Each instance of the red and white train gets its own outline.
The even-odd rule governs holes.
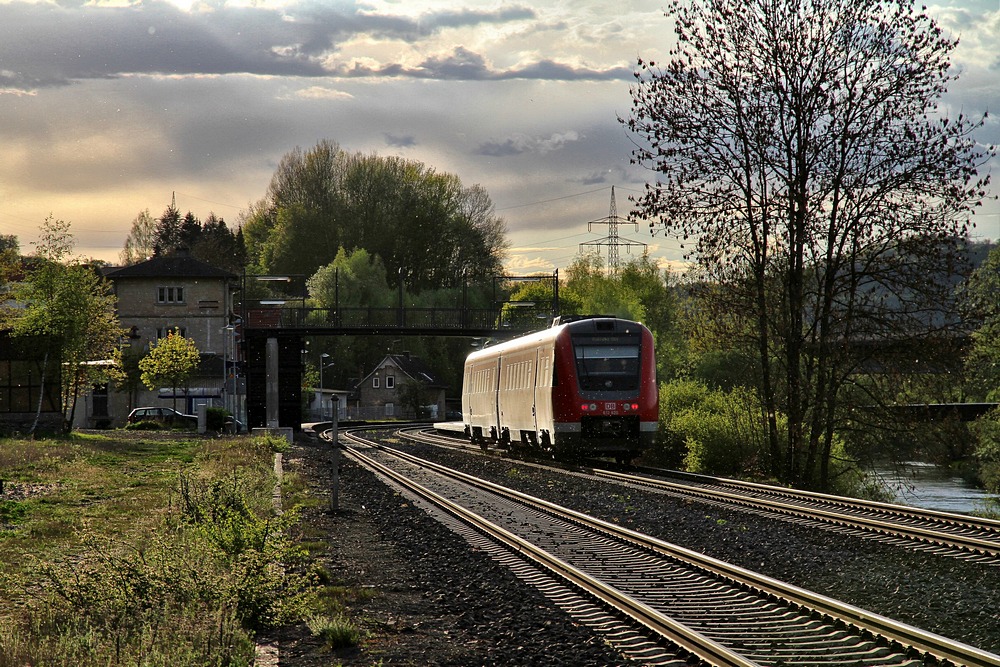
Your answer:
[[[658,419],[658,390],[656,381],[653,337],[641,323],[610,317],[557,318],[551,328],[474,352],[465,361],[462,400],[464,434],[484,448],[492,444],[514,448],[541,449],[562,457],[599,454],[612,455],[621,460],[631,459],[654,442]]]

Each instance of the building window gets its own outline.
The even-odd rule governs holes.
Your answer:
[[[390,389],[394,388],[394,376],[391,376],[391,375],[386,377],[386,389]]]
[[[161,286],[157,288],[157,302],[163,304],[184,304],[184,288],[180,286]]]
[[[167,338],[169,334],[173,333],[182,337],[186,337],[186,330],[184,327],[172,326],[166,327],[158,328],[156,332],[156,340]]]
[[[394,412],[394,403],[386,403],[384,407],[384,416],[389,417],[393,417],[395,413]]]
[[[373,379],[372,383],[372,387],[376,389],[380,388],[380,378],[376,375]]]
[[[106,417],[109,415],[108,408],[108,384],[95,385],[93,390],[92,397],[93,401],[92,406],[92,417]]]

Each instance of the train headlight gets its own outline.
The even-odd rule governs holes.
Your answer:
[[[581,406],[581,411],[585,412],[589,411],[592,412],[597,410],[597,403],[592,403],[588,404],[584,402]]]

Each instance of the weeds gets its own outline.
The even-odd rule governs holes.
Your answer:
[[[263,447],[273,452],[282,453],[287,452],[289,448],[289,443],[287,439],[281,435],[274,433],[266,432],[261,435],[254,435],[251,439],[257,447]]]
[[[319,577],[310,567],[304,550],[294,545],[287,534],[297,519],[295,511],[276,516],[269,501],[273,483],[269,445],[254,445],[246,438],[228,442],[224,439],[193,442],[146,443],[105,441],[83,444],[78,453],[31,443],[18,461],[8,459],[4,477],[44,480],[50,476],[68,480],[44,504],[4,501],[0,522],[16,529],[0,532],[0,549],[8,554],[0,561],[0,667],[38,665],[95,667],[114,664],[240,667],[253,665],[255,631],[303,618]]]
[[[348,619],[338,614],[332,617],[323,615],[313,615],[306,618],[306,624],[312,635],[319,638],[331,649],[336,649],[354,646],[362,639],[362,632],[355,624]]]

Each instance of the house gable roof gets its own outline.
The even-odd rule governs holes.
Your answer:
[[[354,386],[359,387],[366,383],[378,370],[388,365],[393,366],[409,378],[429,388],[446,388],[447,386],[435,372],[419,357],[404,353],[404,354],[388,354],[360,381]]]

